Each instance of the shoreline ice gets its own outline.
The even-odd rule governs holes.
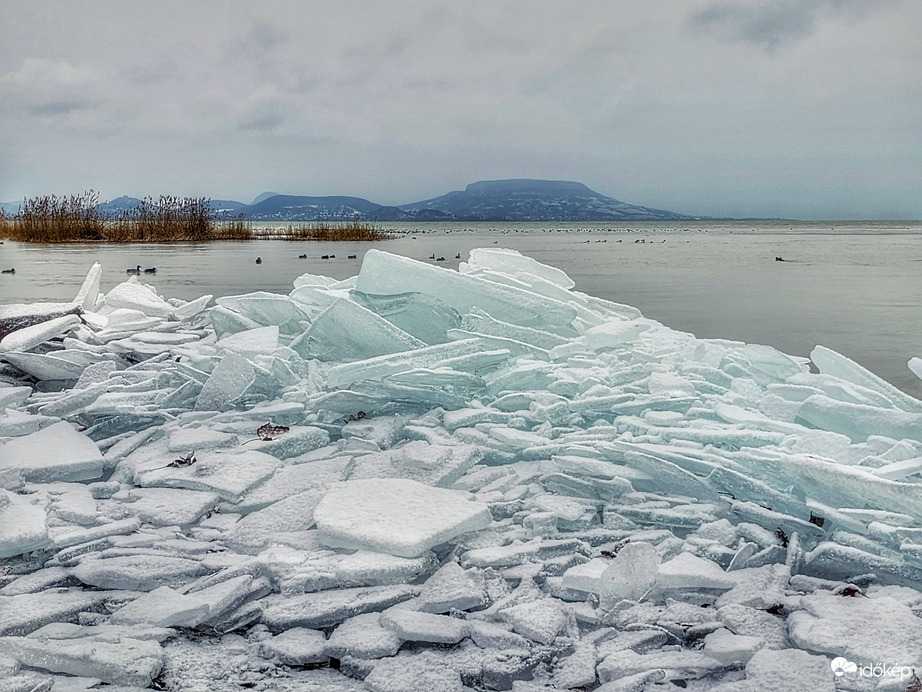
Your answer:
[[[94,264],[73,304],[0,306],[2,378],[0,382],[0,673],[14,689],[91,689],[104,682],[126,689],[266,688],[415,692],[419,690],[668,689],[670,681],[695,690],[814,689],[907,689],[910,669],[922,665],[922,404],[834,351],[817,346],[808,362],[765,346],[696,338],[645,318],[636,309],[578,293],[566,274],[512,251],[475,249],[457,272],[370,249],[357,276],[343,281],[305,273],[287,296],[262,292],[186,302],[162,297],[135,277],[101,294],[101,267]],[[859,672],[882,662],[900,678],[864,679]]]

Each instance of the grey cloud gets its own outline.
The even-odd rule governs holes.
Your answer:
[[[811,35],[817,30],[821,15],[825,12],[858,16],[889,3],[864,0],[760,0],[714,2],[690,16],[691,25],[712,34],[732,39],[745,41],[764,48],[770,52],[783,45],[798,41]]]
[[[91,110],[95,108],[97,104],[92,102],[80,99],[73,100],[56,100],[37,103],[29,106],[28,110],[31,115],[42,117],[49,117],[64,116],[78,111]]]
[[[284,121],[284,117],[277,114],[271,114],[260,116],[244,120],[238,123],[238,129],[245,131],[249,131],[265,133],[277,129]]]

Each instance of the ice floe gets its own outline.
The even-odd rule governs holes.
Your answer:
[[[357,276],[343,281],[311,274],[293,278],[293,291],[178,301],[133,277],[103,293],[101,266],[93,265],[74,302],[0,307],[0,689],[257,689],[395,692],[567,689],[644,692],[674,690],[922,690],[922,404],[841,355],[817,345],[807,360],[758,345],[695,338],[644,318],[636,309],[579,293],[567,275],[512,250],[475,249],[457,272],[370,249]]]

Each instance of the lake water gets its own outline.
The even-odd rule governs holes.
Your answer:
[[[127,266],[157,267],[156,275],[142,277],[164,296],[191,299],[207,293],[220,296],[261,290],[288,293],[296,276],[308,272],[346,279],[358,272],[364,250],[376,248],[428,262],[430,255],[447,259],[436,264],[453,269],[475,247],[509,247],[565,271],[575,281],[577,290],[637,307],[648,317],[703,338],[721,338],[771,345],[788,354],[806,356],[817,343],[841,352],[912,395],[922,398],[922,382],[905,367],[909,357],[922,356],[922,321],[918,310],[922,287],[922,222],[764,222],[599,223],[519,223],[381,224],[380,228],[394,232],[394,239],[375,243],[301,243],[269,240],[175,245],[26,245],[7,241],[0,249],[0,266],[17,272],[0,276],[0,303],[71,300],[92,262],[103,263],[103,291],[125,279]],[[323,254],[335,254],[335,259],[321,260]]]

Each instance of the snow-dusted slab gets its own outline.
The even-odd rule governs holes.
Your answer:
[[[500,614],[503,620],[511,624],[515,631],[533,640],[543,644],[550,644],[566,625],[567,617],[560,602],[554,598],[543,598],[538,600],[519,604],[502,610]]]
[[[28,634],[49,623],[56,622],[74,622],[79,612],[98,612],[104,609],[104,603],[118,596],[117,592],[109,591],[85,591],[81,589],[46,589],[45,591],[0,597],[0,635],[23,635]]]
[[[237,502],[244,493],[273,474],[281,464],[272,456],[256,451],[213,451],[196,454],[196,463],[178,468],[169,467],[167,461],[163,468],[138,471],[136,475],[136,482],[145,487],[160,487],[183,488],[217,493],[220,497],[231,502]]]
[[[113,624],[132,625],[146,625],[158,627],[170,627],[179,626],[194,627],[207,618],[209,608],[207,604],[181,594],[167,586],[162,586],[143,594],[114,613],[110,619]]]
[[[69,423],[62,421],[25,436],[11,440],[0,447],[0,468],[13,468],[21,470],[24,479],[31,482],[79,481],[99,478],[103,472],[104,460],[99,448],[90,438],[77,432]]]
[[[113,308],[121,308],[137,310],[151,317],[167,317],[173,313],[175,308],[164,300],[149,286],[133,281],[127,281],[114,286],[106,295],[106,306]]]
[[[330,657],[325,651],[326,645],[326,638],[322,631],[303,628],[292,628],[260,643],[259,650],[262,657],[277,661],[285,665],[301,666],[324,662]]]
[[[27,351],[50,339],[65,333],[80,324],[80,317],[73,314],[56,318],[22,329],[13,332],[0,340],[0,353]]]
[[[403,641],[394,631],[383,627],[380,623],[380,615],[376,612],[369,612],[349,618],[337,627],[326,642],[325,651],[331,657],[339,658],[349,655],[365,659],[372,659],[396,655]]]
[[[15,556],[44,547],[50,543],[46,522],[46,512],[44,506],[33,498],[12,493],[0,488],[0,558]]]
[[[725,572],[720,566],[710,560],[698,557],[688,552],[682,552],[674,558],[659,565],[656,576],[656,586],[657,590],[680,589],[730,589],[738,584],[736,578],[730,573]]]
[[[842,656],[861,665],[887,662],[894,666],[922,666],[922,620],[913,613],[907,605],[887,596],[871,598],[819,594],[801,598],[803,609],[788,616],[789,636],[799,647],[813,652]]]
[[[128,501],[123,506],[124,512],[138,516],[142,521],[158,526],[168,526],[172,525],[187,526],[192,524],[217,505],[219,497],[216,493],[197,491],[185,489],[153,487],[149,488],[134,488],[128,492]]]
[[[615,558],[599,578],[600,605],[604,608],[611,608],[621,599],[639,600],[653,588],[661,561],[661,556],[651,544],[643,542],[631,542],[622,547]]]
[[[418,594],[420,588],[408,585],[393,585],[364,588],[336,589],[290,597],[280,596],[272,596],[267,599],[267,605],[263,612],[262,620],[272,630],[279,631],[295,627],[302,627],[314,629],[334,626],[354,616],[384,609],[413,597]]]
[[[330,488],[313,512],[323,543],[332,547],[373,550],[404,557],[416,557],[435,545],[446,542],[463,533],[486,528],[493,521],[487,505],[469,500],[464,492],[431,487],[415,481],[402,479],[368,479],[343,482]]]
[[[391,609],[381,615],[380,620],[381,625],[393,631],[403,640],[444,644],[456,644],[469,635],[469,630],[466,622],[453,617],[404,609]]]
[[[0,637],[0,648],[26,665],[54,672],[99,679],[112,684],[146,687],[158,676],[163,664],[163,655],[160,645],[155,641],[135,639],[128,637],[111,637],[102,632],[87,635],[57,639],[52,637]]]
[[[102,588],[149,591],[163,585],[178,586],[211,571],[199,561],[159,554],[143,554],[84,560],[73,569],[76,577],[86,584]]]
[[[477,569],[465,570],[456,562],[448,562],[425,581],[417,603],[421,611],[433,613],[445,613],[453,609],[462,610],[476,609],[486,604],[487,598],[484,580],[481,572]]]

